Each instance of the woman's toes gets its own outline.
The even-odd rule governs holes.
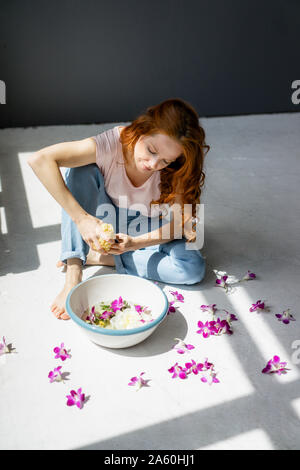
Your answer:
[[[66,272],[67,268],[67,265],[61,261],[59,261],[56,263],[56,267],[58,268],[62,268],[62,270],[61,270],[63,273]]]
[[[51,310],[54,315],[58,318],[60,315],[62,313],[60,308],[56,306],[54,306]]]
[[[70,317],[65,311],[61,316],[60,314],[60,318],[64,320],[66,320],[70,319]]]
[[[73,278],[70,273],[70,278],[66,283],[63,289],[58,295],[55,299],[50,308],[51,308],[52,313],[59,319],[61,319],[66,320],[70,318],[68,314],[66,312],[66,299],[71,289],[80,282],[81,282],[81,270],[80,272],[80,276],[78,273],[78,279]]]

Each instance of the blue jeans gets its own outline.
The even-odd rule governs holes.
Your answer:
[[[140,249],[126,252],[120,255],[113,255],[117,272],[141,277],[169,284],[193,284],[201,282],[205,275],[205,261],[201,254],[200,250],[189,250],[185,248],[186,239],[182,238]],[[157,229],[168,220],[157,217],[147,217],[134,210],[116,207],[105,191],[103,175],[95,163],[80,167],[67,169],[65,176],[65,182],[70,191],[81,206],[86,212],[114,226],[115,233],[125,233],[130,235],[130,225],[138,216],[140,235]],[[60,260],[64,262],[70,258],[80,258],[85,266],[89,247],[82,237],[76,225],[67,213],[62,208],[62,221],[61,225],[62,245]],[[114,206],[116,217],[111,215],[112,211],[105,211],[105,208]]]

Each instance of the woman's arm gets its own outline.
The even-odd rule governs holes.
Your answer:
[[[196,234],[192,229],[191,222],[192,215],[190,211],[185,208],[185,212],[183,214],[183,204],[181,195],[177,194],[170,208],[171,219],[170,222],[164,225],[158,229],[148,233],[133,238],[133,243],[136,248],[137,249],[158,244],[166,243],[175,239],[179,239],[185,236],[187,239]],[[183,225],[181,224],[183,219]]]
[[[102,223],[99,219],[89,214],[81,207],[67,187],[64,181],[59,168],[64,167],[72,168],[87,165],[96,162],[96,144],[93,138],[88,138],[82,140],[55,144],[51,146],[43,148],[33,154],[28,158],[27,162],[41,182],[52,196],[69,215],[76,224],[83,238],[90,246],[93,244],[100,250],[101,248],[97,239],[100,233],[99,228]]]
[[[182,219],[182,197],[180,193],[177,193],[172,203],[169,207],[168,211],[168,215],[170,218],[170,222],[165,224],[158,229],[145,234],[140,236],[134,237],[134,242],[135,246],[141,248],[158,244],[168,243],[174,239],[178,239],[182,238],[183,234]]]
[[[138,249],[158,244],[166,243],[173,240],[177,234],[177,238],[181,236],[182,230],[180,226],[175,224],[174,219],[156,230],[152,231],[136,237],[132,237],[134,249]]]
[[[107,254],[119,255],[125,252],[130,251],[134,251],[148,246],[160,244],[169,242],[175,238],[175,233],[174,220],[169,223],[158,229],[148,233],[136,237],[127,235],[122,233],[116,234],[117,243],[113,243]]]
[[[96,145],[93,139],[88,139],[78,141],[58,143],[48,147],[43,148],[33,154],[28,158],[27,162],[41,182],[52,196],[70,216],[76,224],[86,213],[73,196],[67,187],[60,172],[59,167],[66,167],[71,168],[85,165],[96,162]]]

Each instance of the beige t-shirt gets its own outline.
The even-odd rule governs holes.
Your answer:
[[[156,217],[158,214],[158,208],[152,207],[152,214],[150,207],[150,201],[159,199],[160,195],[159,185],[160,183],[160,172],[156,171],[150,176],[146,182],[139,187],[135,187],[129,179],[126,173],[122,149],[122,145],[120,141],[120,132],[118,126],[116,126],[92,137],[96,143],[96,162],[104,178],[105,188],[108,195],[116,206],[129,209],[136,211],[140,211],[143,215],[150,217]]]

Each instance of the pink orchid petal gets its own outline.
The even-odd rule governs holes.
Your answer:
[[[185,372],[181,371],[180,373],[179,371],[179,377],[182,379],[186,379],[187,377]]]

